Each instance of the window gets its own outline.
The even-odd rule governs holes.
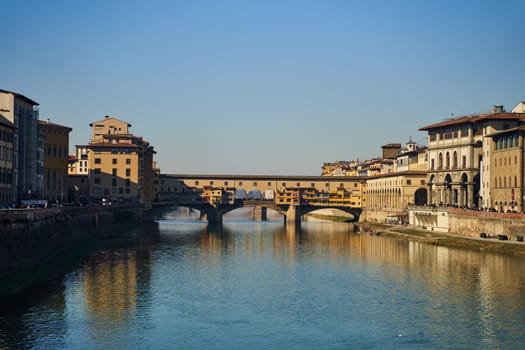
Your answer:
[[[117,176],[117,169],[115,168],[112,169],[112,174],[113,176]]]
[[[112,164],[117,164],[117,158],[113,158],[112,160]]]
[[[442,153],[439,153],[438,160],[438,169],[441,170],[443,166],[443,157]]]
[[[125,191],[126,194],[130,194],[130,188],[126,188]]]
[[[239,186],[242,186],[243,184],[243,182],[241,180],[239,183]]]
[[[95,168],[94,171],[95,174],[101,174],[101,168]]]
[[[131,185],[130,179],[126,179],[125,184],[126,187],[130,187]]]
[[[224,181],[224,186],[228,186],[228,181]]]
[[[126,175],[124,176],[128,177],[131,176],[131,171],[128,167],[126,170]]]
[[[112,186],[115,187],[117,186],[117,178],[112,178]]]
[[[253,186],[257,186],[257,182],[253,182]]]
[[[199,181],[195,181],[195,185],[198,186],[199,185]]]
[[[425,180],[420,180],[420,184],[423,185],[425,185]]]
[[[95,158],[94,161],[95,164],[101,164],[101,158]]]
[[[407,185],[411,185],[411,180],[409,179],[407,179]]]
[[[463,156],[462,159],[462,168],[466,168],[467,166],[467,161],[466,156]]]
[[[453,156],[453,168],[456,169],[458,165],[458,162],[457,153],[458,152],[454,151]]]

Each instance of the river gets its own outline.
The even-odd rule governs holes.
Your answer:
[[[4,300],[0,308],[0,348],[73,349],[318,349],[521,349],[525,341],[525,258],[452,249],[385,237],[355,233],[352,224],[303,222],[301,227],[285,226],[280,222],[227,221],[219,228],[212,228],[194,219],[172,218],[159,221],[159,235],[137,233],[128,239],[119,239],[115,244],[96,251],[83,259],[66,274]]]

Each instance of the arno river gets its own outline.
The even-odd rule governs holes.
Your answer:
[[[77,349],[330,349],[521,349],[525,343],[525,259],[439,247],[378,236],[354,233],[351,224],[303,223],[301,227],[285,226],[281,222],[226,221],[220,229],[211,229],[196,220],[167,219],[159,221],[160,235],[138,234],[129,239],[118,239],[115,243],[89,255],[67,273],[45,284],[10,298],[0,306],[0,348]]]

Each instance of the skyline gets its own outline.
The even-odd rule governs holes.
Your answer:
[[[131,132],[148,140],[157,150],[156,160],[163,173],[320,175],[322,163],[340,160],[369,159],[380,155],[380,146],[389,143],[405,143],[410,138],[424,146],[427,138],[418,128],[449,118],[489,111],[493,105],[503,104],[508,111],[525,98],[525,83],[522,77],[525,30],[519,15],[525,10],[525,3],[520,1],[400,2],[377,1],[364,3],[339,1],[279,2],[204,1],[184,2],[99,1],[85,2],[48,1],[44,3],[22,2],[2,4],[7,15],[0,24],[5,36],[5,50],[0,67],[0,88],[17,92],[40,103],[40,118],[71,127],[70,154],[76,144],[87,144],[90,133],[89,124],[108,115],[132,123]]]

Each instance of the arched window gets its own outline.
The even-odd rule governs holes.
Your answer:
[[[502,187],[506,188],[507,187],[506,182],[506,177],[504,177],[503,180],[504,186]]]
[[[454,151],[453,156],[453,167],[455,170],[458,166],[458,160],[457,153],[458,152]]]
[[[443,167],[443,157],[442,153],[439,153],[438,162],[438,168],[440,171]]]
[[[449,152],[446,152],[446,169],[450,169],[450,156]]]

